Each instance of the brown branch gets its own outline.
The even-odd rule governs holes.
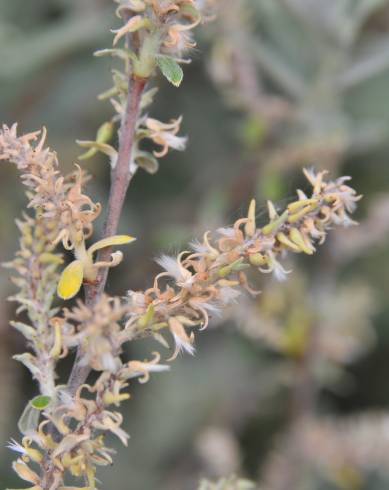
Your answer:
[[[133,176],[130,172],[130,163],[133,144],[140,104],[141,97],[147,80],[136,79],[132,77],[129,82],[127,109],[120,131],[120,139],[117,163],[111,173],[111,182],[107,215],[104,230],[103,238],[116,234],[127,190],[130,182]],[[80,361],[82,356],[81,350],[79,347],[76,357],[74,365],[68,381],[68,391],[73,395],[79,386],[85,382],[90,372],[90,367],[81,365]],[[103,268],[100,272],[95,284],[85,285],[85,291],[86,305],[93,306],[104,291],[108,274],[108,268]],[[109,261],[111,252],[111,248],[107,247],[100,252],[98,261]]]
[[[133,176],[130,172],[130,165],[133,142],[139,110],[140,101],[146,81],[132,78],[129,84],[129,91],[126,116],[120,131],[120,140],[117,164],[111,173],[111,185],[109,198],[107,215],[104,230],[104,238],[116,234],[127,190],[130,182]],[[104,267],[101,271],[95,284],[86,287],[86,301],[90,304],[94,303],[104,290],[106,283],[108,273],[108,269]],[[111,252],[111,246],[101,250],[98,261],[109,261]]]

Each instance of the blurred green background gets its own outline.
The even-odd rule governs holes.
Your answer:
[[[127,449],[119,448],[114,467],[101,470],[102,488],[145,490],[195,490],[201,477],[216,478],[235,472],[257,481],[266,490],[356,489],[384,490],[389,484],[389,391],[388,266],[389,197],[389,0],[219,0],[216,20],[197,29],[198,43],[180,89],[174,89],[161,79],[159,93],[149,115],[165,121],[183,114],[183,133],[190,137],[185,153],[172,153],[161,161],[160,171],[154,177],[139,171],[130,188],[119,231],[138,237],[122,266],[110,274],[108,289],[111,294],[147,287],[158,269],[152,259],[162,252],[174,254],[194,238],[242,216],[254,195],[262,205],[270,198],[283,205],[292,199],[296,188],[308,189],[301,175],[301,167],[328,168],[333,176],[352,175],[354,187],[364,196],[358,211],[359,228],[336,232],[315,257],[288,261],[295,271],[284,286],[267,277],[252,280],[264,293],[255,300],[243,298],[198,338],[195,358],[183,357],[173,363],[171,373],[156,375],[146,386],[131,385],[132,399],[122,406],[131,440]],[[47,126],[50,146],[58,152],[63,169],[70,170],[80,152],[75,139],[92,139],[98,126],[111,116],[110,104],[97,102],[97,95],[109,87],[114,61],[92,57],[94,50],[110,46],[110,29],[118,26],[110,0],[0,0],[0,121],[9,124],[17,120],[23,133]],[[0,488],[20,486],[10,470],[11,453],[4,447],[9,437],[17,437],[16,421],[26,401],[37,392],[26,371],[9,357],[24,349],[21,337],[8,326],[15,306],[4,300],[14,291],[6,270],[0,274]],[[18,238],[14,221],[21,213],[26,200],[15,169],[1,164],[0,195],[1,262],[11,258]],[[88,189],[94,199],[106,203],[109,171],[106,160],[97,157],[83,164],[94,178]],[[130,356],[146,357],[159,346],[150,341],[131,346]],[[265,206],[259,208],[258,222],[266,222]],[[64,364],[61,378],[65,379],[70,366]]]

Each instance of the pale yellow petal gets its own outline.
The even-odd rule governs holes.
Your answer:
[[[73,297],[77,294],[80,289],[83,280],[84,270],[82,262],[79,260],[75,260],[68,265],[63,271],[58,284],[57,291],[58,296],[65,300]]]
[[[114,235],[101,240],[95,243],[88,249],[88,253],[91,255],[96,251],[103,248],[116,245],[121,245],[130,243],[136,240],[137,239],[133,237],[128,235]]]

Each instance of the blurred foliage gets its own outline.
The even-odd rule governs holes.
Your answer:
[[[361,226],[336,236],[314,260],[301,259],[290,266],[297,270],[285,286],[260,284],[266,290],[256,301],[241,302],[227,320],[220,321],[200,338],[195,359],[182,358],[170,372],[153,380],[145,387],[137,387],[126,415],[131,438],[128,451],[120,448],[115,467],[104,474],[104,486],[119,489],[195,490],[201,478],[215,480],[233,473],[261,482],[261,490],[384,489],[388,484],[387,446],[383,437],[377,458],[358,458],[351,448],[370,448],[386,427],[370,410],[388,410],[389,396],[386,374],[389,353],[388,306],[389,153],[389,2],[385,0],[218,0],[221,6],[217,21],[201,29],[202,40],[181,89],[174,91],[161,79],[161,96],[149,113],[165,120],[183,114],[190,145],[187,152],[166,157],[157,175],[138,174],[131,187],[121,227],[139,238],[124,267],[112,273],[108,288],[113,292],[144,287],[156,267],[151,259],[163,251],[172,252],[207,229],[232,221],[243,213],[253,194],[260,200],[287,198],[300,183],[299,170],[303,164],[330,169],[334,174],[347,173],[353,176],[353,185],[365,196],[360,207]],[[109,86],[112,62],[91,57],[94,50],[109,45],[109,30],[116,22],[110,0],[4,0],[0,1],[0,120],[9,123],[17,120],[24,131],[34,130],[45,124],[49,129],[49,144],[58,151],[61,163],[69,169],[79,153],[75,139],[91,139],[110,112],[109,105],[98,103],[95,96]],[[26,372],[8,357],[21,349],[19,336],[8,327],[13,307],[1,301],[1,348],[0,485],[15,486],[4,441],[15,435],[17,417],[25,400],[36,394]],[[1,262],[10,258],[18,238],[14,221],[25,201],[13,168],[3,168],[0,189]],[[91,191],[95,199],[106,202],[109,168],[103,158],[96,157],[85,165],[95,177]],[[5,298],[13,290],[4,271],[0,276],[1,298]],[[365,419],[337,426],[358,411]],[[131,348],[138,357],[145,350],[141,342]],[[343,435],[344,445],[334,438],[338,430]],[[323,415],[332,417],[327,425],[320,424]],[[306,455],[317,451],[316,462]],[[205,482],[201,488],[220,488]],[[63,365],[64,380],[70,367]]]

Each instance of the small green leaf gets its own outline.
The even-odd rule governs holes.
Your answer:
[[[49,396],[43,395],[39,395],[31,400],[31,402],[30,402],[32,406],[33,407],[38,410],[42,410],[44,409],[49,405],[51,401],[51,397]]]
[[[162,73],[170,83],[177,87],[179,87],[183,79],[184,74],[182,69],[180,66],[172,57],[164,55],[159,55],[157,58],[157,63]]]

